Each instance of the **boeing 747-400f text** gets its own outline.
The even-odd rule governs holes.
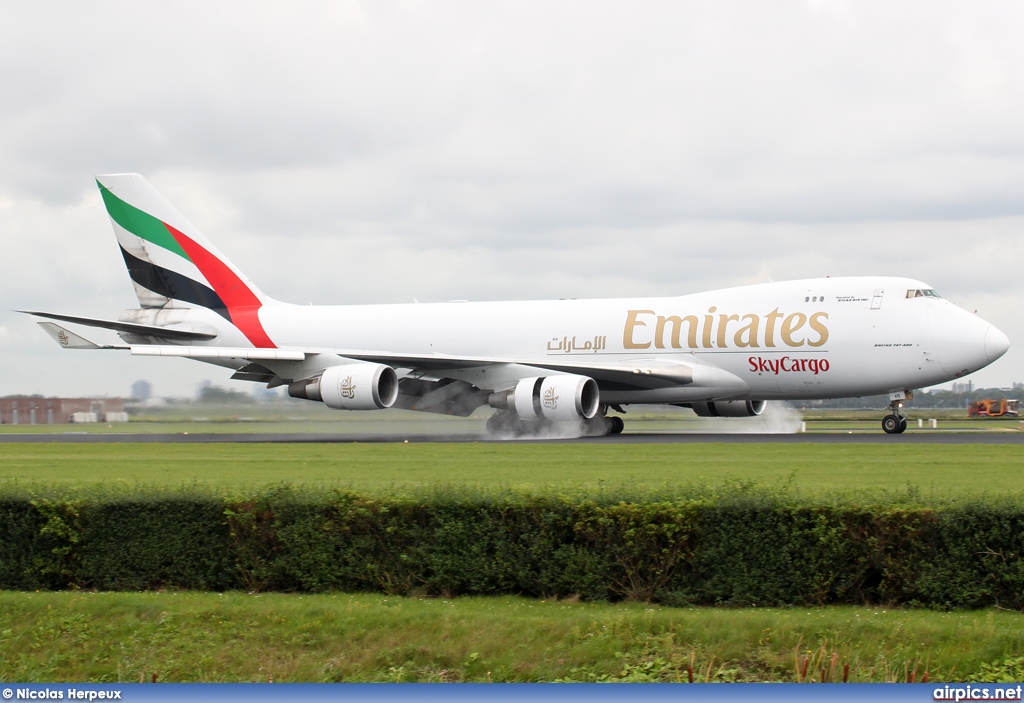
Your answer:
[[[229,368],[236,379],[288,387],[289,395],[347,410],[398,408],[465,416],[484,406],[494,409],[487,428],[497,435],[523,435],[560,423],[579,435],[622,432],[622,419],[605,413],[628,404],[664,404],[688,407],[701,416],[743,417],[761,415],[768,400],[807,400],[886,394],[891,402],[882,423],[885,433],[900,434],[907,426],[901,403],[915,389],[961,378],[990,364],[1008,351],[1008,338],[993,325],[947,301],[921,280],[891,277],[824,278],[754,285],[676,297],[469,303],[308,306],[284,304],[265,295],[139,174],[99,175],[97,182],[140,305],[111,320],[32,311],[49,320],[38,323],[64,347],[78,349],[124,349],[134,355],[186,357]],[[116,330],[124,344],[99,346],[51,320]]]

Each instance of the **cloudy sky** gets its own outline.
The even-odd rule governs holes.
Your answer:
[[[1024,73],[1024,5],[1014,2],[629,2],[332,2],[4,3],[0,10],[0,308],[0,393],[127,395],[133,380],[149,379],[159,395],[191,395],[202,379],[247,390],[220,369],[194,362],[61,350],[28,318],[8,311],[27,308],[110,317],[137,304],[92,177],[95,173],[132,171],[144,174],[270,296],[295,303],[392,302],[680,294],[749,283],[830,275],[907,275],[925,280],[946,297],[1004,329],[1014,346],[1005,358],[973,377],[977,384],[999,386],[1024,379]]]

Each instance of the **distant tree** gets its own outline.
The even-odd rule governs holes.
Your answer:
[[[244,392],[232,390],[217,386],[212,385],[204,385],[200,388],[198,399],[200,403],[220,404],[229,403],[243,403],[248,404],[254,402],[251,395]]]
[[[905,402],[905,408],[966,408],[968,402],[984,399],[1024,398],[1024,389],[1016,388],[1010,390],[994,388],[977,388],[968,392],[955,392],[948,390],[915,391],[913,399]],[[867,396],[867,397],[796,402],[800,407],[824,409],[884,409],[888,404],[888,396]]]

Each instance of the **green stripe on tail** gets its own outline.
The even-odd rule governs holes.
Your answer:
[[[190,261],[191,260],[183,249],[174,238],[162,221],[120,199],[97,181],[105,206],[111,218],[119,225],[129,232],[145,240],[170,251]]]

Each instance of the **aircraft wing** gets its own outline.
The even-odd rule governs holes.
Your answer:
[[[693,367],[684,363],[661,359],[632,359],[610,362],[594,362],[516,359],[512,358],[477,358],[442,355],[411,355],[375,351],[309,348],[250,348],[195,345],[99,345],[55,323],[39,322],[40,326],[63,347],[73,349],[113,349],[128,350],[135,356],[181,357],[217,363],[218,359],[243,362],[302,362],[312,357],[327,355],[338,359],[339,363],[349,360],[379,363],[424,374],[443,377],[449,372],[495,366],[518,367],[522,376],[546,371],[589,376],[601,385],[619,388],[655,388],[667,385],[684,385],[693,383]],[[212,335],[181,330],[47,313],[30,312],[30,314],[138,334],[171,338],[178,334],[187,339],[208,338]],[[301,363],[293,367],[289,364],[284,367],[274,364],[275,372],[263,369],[250,380],[271,380],[279,376],[278,384],[305,377]],[[286,374],[285,369],[294,370],[294,374]]]
[[[84,317],[37,311],[26,311],[20,310],[16,312],[98,328],[108,329],[142,336],[157,337],[165,339],[184,341],[207,341],[216,338],[216,334],[173,328],[118,321]]]
[[[642,388],[660,387],[667,384],[682,385],[693,383],[693,368],[686,364],[658,359],[636,359],[610,363],[593,363],[544,361],[503,358],[476,358],[441,355],[408,355],[356,350],[311,348],[299,349],[233,348],[208,346],[146,345],[130,345],[131,354],[141,356],[169,356],[198,359],[234,359],[256,361],[302,361],[313,356],[329,355],[343,362],[347,360],[366,361],[433,375],[444,376],[443,372],[493,366],[521,366],[526,374],[533,368],[539,373],[546,371],[590,376],[600,383],[609,383],[627,387]]]
[[[640,388],[655,388],[668,384],[685,385],[693,382],[693,368],[687,364],[661,359],[630,359],[613,362],[601,362],[589,363],[576,361],[568,362],[503,358],[472,358],[437,355],[423,356],[399,355],[383,353],[346,350],[334,352],[346,358],[379,363],[441,375],[447,370],[467,369],[498,365],[515,365],[537,370],[589,376],[603,385],[610,384],[623,387]]]
[[[619,388],[655,388],[667,385],[684,385],[693,383],[693,367],[682,363],[652,359],[636,359],[610,363],[555,362],[501,358],[477,358],[436,355],[417,356],[352,350],[233,348],[194,346],[131,345],[131,354],[143,356],[173,356],[203,360],[218,359],[236,359],[256,362],[277,361],[299,362],[317,356],[329,356],[341,363],[352,360],[379,363],[439,377],[447,377],[446,372],[496,366],[515,366],[521,369],[521,376],[542,375],[546,371],[589,376],[602,385],[613,385]],[[296,365],[292,381],[305,377]],[[285,375],[282,369],[277,375]]]
[[[233,348],[206,346],[147,345],[130,345],[131,354],[139,356],[173,356],[200,360],[231,359],[259,362],[301,362],[316,356],[329,356],[341,363],[352,360],[378,363],[444,378],[447,372],[493,366],[519,367],[523,378],[532,373],[540,375],[545,371],[589,376],[603,386],[642,389],[656,388],[668,385],[685,385],[693,383],[693,367],[683,363],[660,359],[635,359],[606,363],[568,362],[503,358],[477,358],[440,355],[411,355],[339,349],[291,349]],[[291,375],[278,365],[274,364],[275,373],[286,382],[306,377],[302,365],[296,364]]]

